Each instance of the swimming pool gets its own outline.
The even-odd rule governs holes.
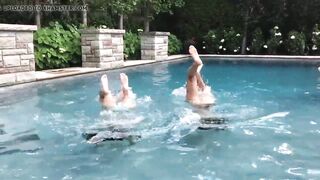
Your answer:
[[[132,145],[126,141],[105,142],[99,145],[87,144],[80,134],[91,128],[105,123],[97,97],[101,73],[38,83],[37,85],[29,85],[5,93],[0,106],[0,129],[4,132],[0,136],[0,179],[171,179],[281,179],[291,179],[320,178],[320,110],[320,74],[315,66],[296,64],[270,64],[212,61],[206,59],[203,71],[204,77],[212,88],[217,99],[217,105],[211,110],[214,115],[229,119],[227,130],[199,130],[190,123],[194,115],[189,105],[185,103],[183,97],[172,95],[173,91],[183,86],[186,78],[186,71],[191,62],[185,61],[168,64],[164,63],[139,67],[122,70],[129,75],[129,81],[138,98],[138,108],[131,112],[118,112],[107,116],[115,120],[126,121],[137,118],[144,120],[130,131],[141,134],[142,138]],[[119,89],[118,76],[120,71],[109,71],[110,86]]]

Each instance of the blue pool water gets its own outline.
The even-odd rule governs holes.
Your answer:
[[[183,87],[190,60],[176,63],[145,66],[123,70],[129,75],[131,85],[138,98],[138,107],[130,112],[116,112],[109,114],[102,111],[98,102],[99,74],[43,82],[36,85],[28,85],[2,93],[0,112],[0,160],[0,179],[148,179],[320,179],[320,74],[315,66],[288,64],[260,64],[204,61],[203,76],[213,89],[218,103],[211,111],[211,115],[228,118],[227,130],[198,130],[193,123],[194,115],[190,106],[184,102],[184,97],[172,95],[173,90]],[[97,145],[86,143],[80,134],[90,129],[101,126],[109,121],[127,122],[139,118],[142,122],[130,129],[130,133],[139,134],[143,137],[132,144],[126,141],[107,142]],[[119,89],[118,78],[120,71],[108,72],[110,85],[115,90]]]

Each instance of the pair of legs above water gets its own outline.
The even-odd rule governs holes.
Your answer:
[[[101,84],[100,97],[100,101],[104,107],[109,108],[113,108],[118,105],[121,105],[126,108],[132,108],[135,106],[134,95],[130,87],[129,86],[128,77],[126,74],[122,73],[120,73],[120,77],[121,89],[117,97],[114,96],[111,92],[109,88],[108,79],[107,75],[103,75],[101,78]]]
[[[190,45],[189,52],[193,59],[193,63],[189,69],[187,78],[186,91],[186,100],[193,105],[197,107],[209,107],[215,103],[215,99],[212,93],[210,88],[204,82],[200,73],[203,66],[202,60],[201,60],[195,47]],[[117,97],[113,96],[109,88],[107,75],[103,75],[101,78],[101,85],[102,87],[100,93],[100,101],[104,107],[112,108],[118,105],[121,105],[126,108],[131,108],[135,107],[134,95],[129,86],[128,77],[126,74],[122,73],[120,75],[121,90]]]
[[[192,44],[189,48],[189,52],[192,57],[194,62],[193,63],[189,69],[187,77],[186,92],[186,100],[193,105],[203,107],[208,107],[214,104],[215,103],[215,99],[210,89],[204,82],[200,73],[203,66],[202,60],[201,59],[198,54],[197,50]]]

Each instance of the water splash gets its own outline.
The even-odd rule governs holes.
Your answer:
[[[180,87],[176,89],[173,90],[171,94],[175,96],[181,96],[185,97],[186,95],[186,90],[185,86],[181,86],[183,87]]]
[[[293,149],[289,144],[285,143],[282,144],[278,147],[274,147],[273,150],[281,154],[288,155],[292,155],[293,153]]]

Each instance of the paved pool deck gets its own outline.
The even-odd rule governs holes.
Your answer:
[[[41,71],[25,72],[8,74],[4,74],[0,75],[0,87],[10,86],[18,84],[27,83],[65,77],[98,72],[111,70],[110,69],[92,68],[73,67],[71,68],[58,69]],[[289,62],[300,62],[313,63],[320,66],[320,56],[281,56],[259,55],[219,55],[201,54],[200,56],[203,58],[212,58],[216,60],[222,60],[229,61],[227,60],[238,61],[253,61],[276,62],[282,61]],[[124,62],[124,66],[116,69],[119,69],[137,66],[156,63],[160,63],[173,61],[186,59],[190,57],[189,55],[173,55],[168,57],[168,59],[159,61],[151,60],[129,60]]]

